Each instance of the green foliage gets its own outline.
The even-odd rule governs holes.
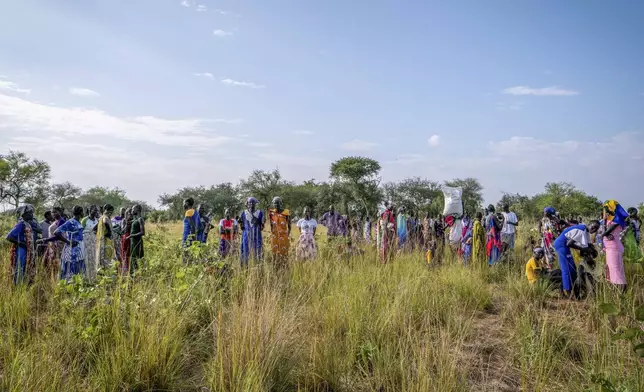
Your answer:
[[[381,192],[378,185],[380,180],[378,176],[381,168],[380,164],[376,161],[370,158],[362,157],[346,157],[332,163],[330,169],[330,178],[334,181],[334,185],[342,197],[343,206],[347,212],[353,212],[359,214],[372,214],[376,211],[378,203],[382,200]]]
[[[46,196],[46,191],[51,170],[49,165],[43,161],[29,158],[26,154],[14,151],[10,151],[8,155],[0,156],[1,163],[0,168],[0,202],[7,202],[15,208],[26,202],[41,204]]]
[[[408,211],[427,212],[434,216],[442,212],[444,201],[440,183],[417,177],[405,179],[399,182],[390,182],[383,185],[384,198],[391,201],[397,206],[404,206]]]
[[[537,210],[541,211],[548,206],[552,206],[563,216],[573,215],[574,216],[597,217],[601,211],[601,201],[595,197],[575,188],[571,183],[548,183],[545,187],[544,192],[535,196],[534,199]]]

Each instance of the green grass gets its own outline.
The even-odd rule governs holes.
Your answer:
[[[465,268],[449,257],[442,266],[426,267],[421,254],[403,255],[387,266],[377,262],[375,250],[368,249],[364,256],[348,260],[330,256],[322,244],[324,257],[313,263],[293,263],[288,269],[276,270],[268,263],[240,271],[234,262],[232,275],[223,277],[199,264],[186,267],[182,264],[175,227],[156,227],[146,238],[147,265],[134,280],[123,280],[107,272],[95,288],[78,282],[67,285],[40,278],[30,287],[10,285],[7,267],[0,273],[0,390],[5,391],[403,391],[575,391],[600,390],[591,380],[596,373],[631,391],[644,390],[642,366],[625,342],[612,342],[610,330],[627,321],[618,318],[608,319],[597,311],[597,303],[617,301],[627,310],[644,303],[640,270],[632,265],[628,272],[632,287],[622,300],[610,287],[601,284],[596,299],[579,302],[564,301],[542,286],[529,287],[523,275],[524,254],[517,253],[513,264],[491,269],[481,265]],[[8,266],[8,246],[4,242],[0,247],[1,265]],[[216,253],[215,243],[204,253]]]

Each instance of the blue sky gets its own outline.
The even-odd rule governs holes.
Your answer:
[[[341,1],[89,0],[83,1],[25,0],[2,3],[0,28],[0,154],[14,148],[51,162],[55,181],[70,180],[84,187],[100,184],[125,188],[132,197],[155,202],[157,194],[185,186],[244,179],[252,169],[280,169],[289,180],[327,179],[329,162],[347,155],[366,155],[381,161],[383,182],[417,175],[435,180],[472,176],[481,179],[488,203],[496,201],[503,192],[537,193],[547,181],[570,181],[601,198],[617,198],[627,205],[644,201],[644,164],[644,53],[642,44],[644,3],[636,1],[609,2],[599,1]]]

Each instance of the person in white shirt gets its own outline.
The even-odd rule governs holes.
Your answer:
[[[315,240],[315,234],[317,226],[317,221],[311,217],[311,212],[309,207],[304,208],[304,218],[299,220],[296,224],[300,231],[300,235],[296,251],[296,258],[298,261],[309,260],[314,260],[317,255],[317,246]]]
[[[518,226],[518,219],[515,213],[510,211],[508,204],[504,204],[503,207],[504,224],[501,233],[501,239],[503,246],[503,253],[508,249],[514,249],[515,241],[516,230],[516,226]]]

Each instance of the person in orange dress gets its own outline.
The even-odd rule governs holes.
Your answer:
[[[287,261],[290,244],[291,220],[289,212],[283,208],[283,202],[281,197],[274,197],[272,203],[274,208],[270,209],[268,213],[271,231],[271,243],[273,258],[276,264],[283,264]]]

